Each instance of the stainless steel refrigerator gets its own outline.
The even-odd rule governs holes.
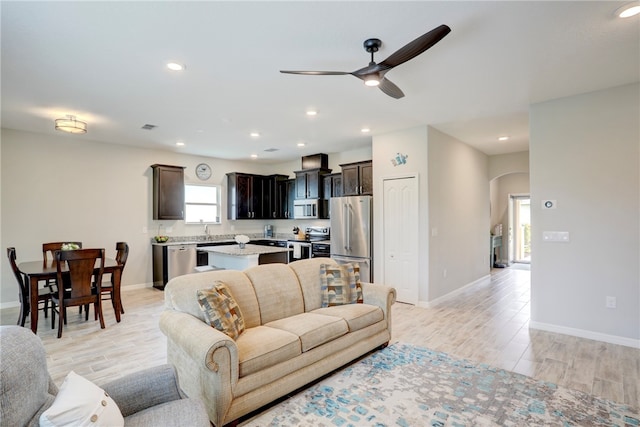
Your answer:
[[[360,267],[360,281],[365,282],[372,282],[373,278],[372,259],[372,196],[349,196],[347,197],[335,197],[330,199],[331,245],[331,257],[340,263],[358,263]]]

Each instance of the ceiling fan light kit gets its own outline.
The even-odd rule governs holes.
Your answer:
[[[376,38],[371,38],[364,41],[363,45],[366,51],[371,54],[371,60],[369,65],[353,72],[335,71],[300,71],[280,70],[281,73],[289,74],[310,75],[352,75],[364,81],[365,85],[370,86],[378,86],[382,92],[396,99],[404,97],[404,94],[401,89],[385,77],[386,73],[395,67],[414,58],[433,46],[448,34],[452,30],[446,25],[441,25],[426,33],[407,44],[392,54],[386,59],[378,64],[374,60],[374,53],[377,52],[382,44],[381,40]]]

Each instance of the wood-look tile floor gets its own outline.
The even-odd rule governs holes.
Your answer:
[[[453,356],[484,363],[562,385],[640,408],[640,350],[628,347],[537,330],[529,329],[530,305],[530,272],[513,268],[493,270],[490,282],[473,287],[428,309],[400,303],[395,304],[392,311],[392,342],[401,341],[448,353]],[[93,308],[87,323],[74,307],[69,310],[69,318],[61,339],[56,339],[57,329],[51,329],[50,320],[40,315],[38,333],[48,353],[48,368],[55,382],[60,384],[70,369],[99,384],[141,369],[166,362],[166,339],[159,329],[158,322],[163,306],[163,292],[152,288],[123,290],[123,302],[126,312],[122,317],[122,322],[117,323],[109,301],[104,306],[106,329],[101,330],[98,322],[93,321]],[[18,309],[0,309],[0,324],[15,324]]]

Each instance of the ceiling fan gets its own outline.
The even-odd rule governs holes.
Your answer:
[[[279,72],[289,74],[314,75],[345,75],[349,74],[362,79],[367,86],[377,86],[386,94],[397,99],[404,97],[404,94],[400,88],[385,77],[386,73],[395,67],[414,58],[433,46],[448,34],[452,30],[446,25],[441,25],[426,33],[407,44],[395,52],[382,62],[376,64],[374,61],[374,53],[378,51],[382,43],[380,39],[373,38],[365,40],[364,45],[365,50],[371,54],[371,61],[368,66],[352,72],[334,71],[296,71],[282,70]]]

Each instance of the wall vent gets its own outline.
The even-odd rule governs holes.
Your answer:
[[[141,129],[148,130],[152,130],[157,127],[157,125],[147,124],[146,124],[142,126]]]
[[[279,151],[279,149],[275,148],[270,148],[263,150],[266,152],[272,152]]]

